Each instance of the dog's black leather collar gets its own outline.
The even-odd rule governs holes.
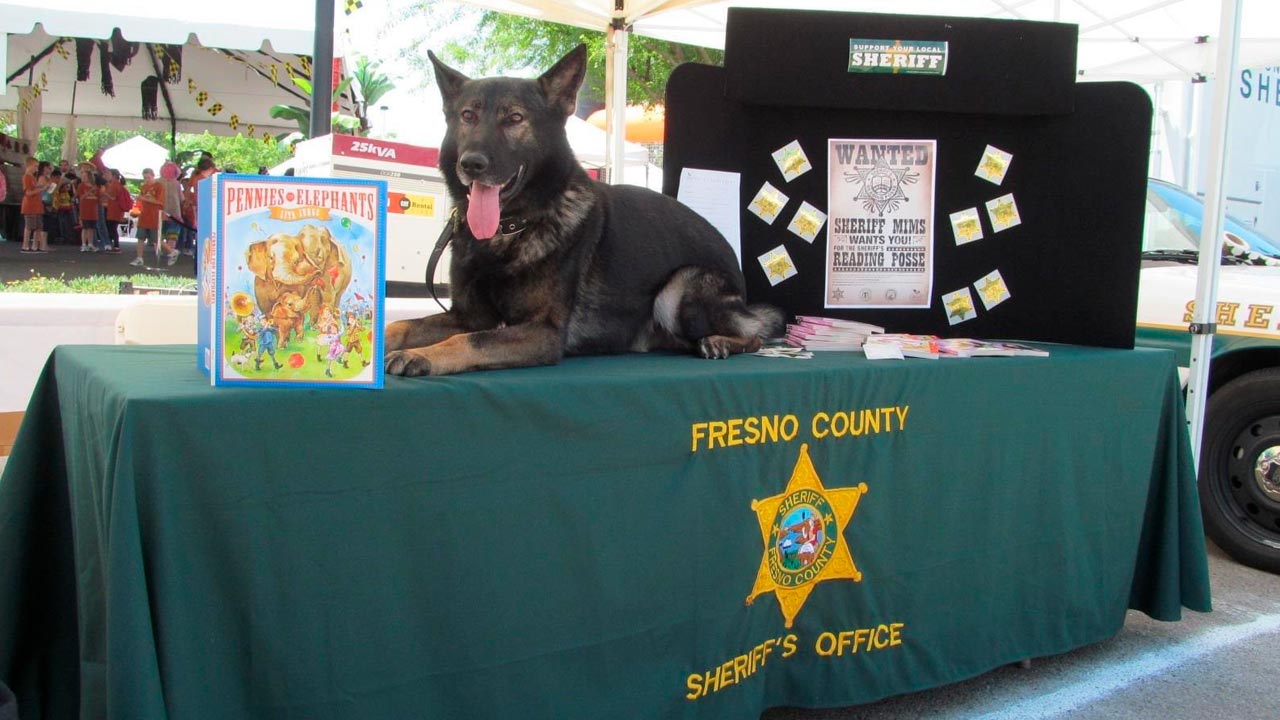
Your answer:
[[[506,218],[500,218],[498,232],[494,239],[512,237],[521,233],[527,228],[528,220],[524,218],[519,218],[510,217]]]

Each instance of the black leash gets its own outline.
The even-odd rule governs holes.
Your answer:
[[[431,298],[441,307],[442,311],[448,312],[448,310],[439,299],[436,294],[434,279],[435,272],[444,251],[452,239],[455,231],[456,208],[451,211],[446,221],[445,226],[437,240],[430,256],[426,272],[426,280]]]

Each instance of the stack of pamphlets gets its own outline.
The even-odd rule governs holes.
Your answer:
[[[934,359],[945,357],[965,358],[987,356],[1026,356],[1047,357],[1050,353],[1043,349],[1020,343],[1000,341],[987,341],[968,338],[939,338],[935,336],[900,334],[884,334],[868,338],[865,342],[863,349],[868,359],[901,359],[907,357]]]
[[[898,334],[883,334],[869,338],[864,344],[864,351],[868,359],[902,359],[906,357],[936,359],[941,356],[938,336],[928,335]]]
[[[987,341],[964,338],[952,338],[938,341],[940,353],[945,356],[964,357],[997,356],[1026,356],[1045,357],[1049,356],[1049,351],[1021,343],[1002,341]]]
[[[816,316],[798,315],[795,324],[787,324],[786,343],[793,347],[801,347],[809,351],[854,351],[861,350],[865,341],[871,336],[884,333],[884,328],[861,322]]]
[[[936,359],[943,357],[964,358],[986,356],[1048,356],[1049,352],[1038,347],[1016,342],[979,340],[970,338],[941,338],[935,335],[922,335],[902,333],[886,333],[884,328],[863,322],[818,316],[796,315],[794,323],[786,325],[785,347],[767,347],[755,354],[782,357],[809,357],[811,351],[862,351],[868,359],[894,359],[913,358]]]

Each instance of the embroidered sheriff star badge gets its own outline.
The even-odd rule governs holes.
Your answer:
[[[823,581],[845,579],[859,582],[863,577],[855,565],[843,533],[868,485],[861,483],[855,487],[829,489],[824,487],[809,457],[807,444],[802,444],[798,460],[786,489],[780,495],[752,501],[751,508],[756,513],[764,546],[764,553],[753,589],[745,601],[749,606],[760,595],[774,591],[780,606],[786,627],[790,628],[815,585]]]

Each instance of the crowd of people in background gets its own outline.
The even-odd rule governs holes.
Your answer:
[[[61,160],[58,167],[30,156],[25,162],[21,208],[24,226],[21,253],[48,253],[50,243],[75,244],[78,239],[80,252],[120,253],[121,227],[133,223],[138,253],[129,265],[143,266],[145,247],[153,246],[157,260],[172,266],[181,255],[194,256],[198,182],[218,171],[211,154],[203,153],[195,164],[184,172],[171,160],[159,167],[159,178],[153,168],[146,169],[136,198],[130,191],[122,174],[95,161],[80,162],[73,170],[68,160]]]

